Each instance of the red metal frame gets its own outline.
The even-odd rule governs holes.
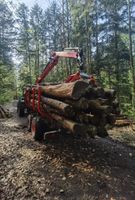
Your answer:
[[[76,81],[80,79],[81,78],[80,73],[81,72],[77,72],[77,73],[71,75],[64,81],[67,83]]]
[[[35,110],[35,87],[33,87],[32,90],[32,109]]]
[[[59,57],[72,58],[77,59],[78,57],[78,53],[76,52],[56,52],[52,53],[52,55],[50,59],[51,59],[50,62],[49,61],[42,73],[38,78],[36,81],[36,84],[40,84],[43,80],[49,73],[53,68],[56,64],[57,65]]]

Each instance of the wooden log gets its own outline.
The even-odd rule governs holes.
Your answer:
[[[128,119],[128,116],[124,115],[125,114],[121,114],[117,116],[116,115],[116,120],[119,120]]]
[[[52,112],[51,117],[55,120],[64,128],[75,134],[80,133],[78,134],[82,134],[86,132],[86,128],[85,125],[77,123],[71,120],[65,118],[59,115],[55,114],[53,114]]]
[[[110,103],[111,102],[107,99],[102,98],[98,98],[97,101],[102,105],[109,105]]]
[[[77,110],[87,111],[85,110],[87,110],[89,106],[88,101],[86,98],[83,97],[78,100],[73,100],[69,99],[64,101],[69,104],[74,108]]]
[[[47,107],[49,106],[44,105],[43,106],[47,111],[50,116],[57,121],[57,123],[61,125],[64,129],[66,129],[75,134],[83,134],[87,133],[89,136],[94,137],[96,134],[97,133],[96,128],[94,125],[90,125],[90,124],[86,126],[84,126],[86,125],[82,123],[78,123],[72,120],[68,119],[64,118],[66,117],[61,116],[59,112],[56,110],[52,110],[54,109]]]
[[[96,100],[90,100],[88,101],[89,105],[89,112],[90,110],[92,114],[105,113],[107,114],[108,113],[111,111],[111,107],[107,105],[102,105]]]
[[[71,119],[73,119],[75,117],[75,113],[71,108],[71,111],[69,112],[64,112],[63,110],[59,110],[50,106],[46,104],[42,103],[42,106],[45,112],[49,113],[47,114],[51,113],[49,114],[53,113],[67,117]]]
[[[90,86],[86,89],[85,96],[86,98],[91,99],[100,98],[104,98],[104,89],[100,87],[93,87],[89,85]]]
[[[112,102],[112,105],[114,109],[119,107],[119,102],[115,100],[115,101]]]
[[[67,114],[71,112],[73,112],[73,110],[71,106],[66,103],[63,102],[55,99],[44,97],[42,95],[41,100],[42,102],[48,105],[49,105],[54,108],[60,110],[64,113],[68,113]]]
[[[108,99],[115,99],[116,97],[116,91],[112,89],[105,89],[104,92],[104,97]]]
[[[98,117],[94,115],[85,113],[77,113],[75,119],[80,123],[89,124],[96,125],[99,121]]]
[[[112,111],[110,111],[114,114],[119,116],[121,112],[119,107],[115,108],[112,108]]]
[[[130,124],[132,123],[131,120],[125,119],[121,120],[123,119],[119,120],[116,120],[115,125],[115,126],[120,127],[132,125]]]
[[[41,86],[40,86],[42,90],[44,93],[44,95],[48,95],[59,98],[68,98],[77,100],[78,99],[84,95],[86,88],[90,85],[84,81],[80,81],[80,80],[78,81],[69,83],[65,83],[57,85]]]

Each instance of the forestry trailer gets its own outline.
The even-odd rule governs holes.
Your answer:
[[[17,110],[20,117],[24,117],[25,109],[28,113],[28,130],[31,131],[32,135],[35,140],[41,140],[46,137],[47,134],[58,132],[57,130],[64,130],[64,132],[75,134],[88,135],[92,137],[96,135],[102,137],[106,137],[107,135],[106,125],[108,124],[113,125],[115,121],[115,115],[119,112],[118,105],[116,98],[116,92],[113,90],[106,90],[98,86],[95,79],[92,75],[87,75],[83,70],[83,55],[82,51],[78,48],[68,48],[61,52],[53,52],[49,61],[41,74],[36,81],[35,85],[27,86],[24,90],[24,96],[18,101]],[[79,71],[71,75],[66,79],[64,83],[58,84],[49,84],[46,82],[44,80],[55,65],[56,66],[60,57],[76,59],[77,63],[79,67]]]

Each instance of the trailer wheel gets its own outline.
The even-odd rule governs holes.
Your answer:
[[[27,125],[27,129],[30,133],[31,129],[32,119],[33,117],[30,113],[27,117],[28,120]]]
[[[104,128],[101,129],[100,127],[97,127],[97,135],[100,137],[104,138],[108,136],[107,130]]]
[[[18,106],[17,111],[19,117],[24,117],[24,108],[20,106]]]
[[[20,98],[17,103],[17,113],[19,117],[24,117],[25,111],[25,104],[23,98]]]
[[[40,118],[35,117],[32,119],[31,126],[31,131],[33,139],[35,139],[37,141],[41,141],[43,139],[44,133],[42,126],[42,124],[40,120]]]

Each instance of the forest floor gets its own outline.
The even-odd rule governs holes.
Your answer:
[[[27,132],[26,127],[26,119],[18,119],[16,115],[16,102],[14,102],[8,106],[13,115],[13,117],[9,119],[0,119],[0,200],[41,200],[103,200],[107,199],[112,200],[135,200],[135,132],[132,131],[131,127],[121,128],[115,128],[110,131],[110,137],[105,139],[98,138],[85,140],[86,139],[76,139],[68,135],[66,136],[60,135],[46,143],[45,142],[39,143],[32,140],[30,133]]]

